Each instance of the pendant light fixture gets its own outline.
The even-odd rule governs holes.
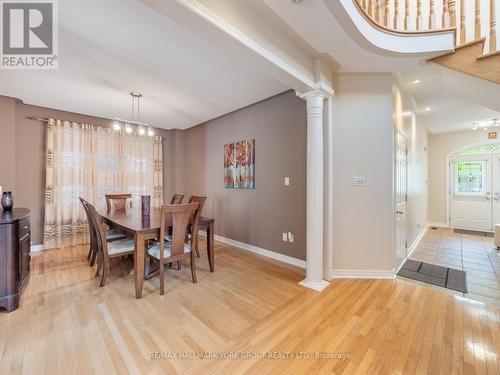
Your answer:
[[[137,134],[141,136],[145,135],[147,130],[147,136],[153,136],[154,132],[151,126],[147,124],[140,122],[140,99],[142,96],[142,94],[138,92],[129,92],[132,99],[131,114],[131,120],[124,120],[119,118],[115,118],[113,124],[113,129],[117,131],[121,131],[124,127],[125,133],[130,134],[134,132],[133,125],[137,127]]]

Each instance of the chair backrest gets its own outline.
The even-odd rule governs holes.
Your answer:
[[[102,222],[101,216],[97,212],[94,206],[90,203],[86,202],[93,228],[94,228],[95,237],[98,249],[102,250],[103,256],[103,260],[107,263],[108,255],[108,249],[107,244],[106,233],[103,227]]]
[[[122,210],[126,209],[127,204],[127,200],[132,198],[132,194],[128,193],[124,194],[107,194],[105,195],[107,208],[108,212],[112,208],[116,209],[117,210]]]
[[[171,200],[171,204],[181,204],[183,200],[184,196],[183,194],[174,194]]]
[[[196,196],[192,195],[189,199],[189,203],[196,203],[196,202],[200,204],[199,211],[199,215],[200,217],[207,197],[201,196]],[[191,219],[192,221],[194,220],[194,216],[193,215]]]
[[[91,245],[95,244],[95,230],[94,225],[89,208],[90,203],[81,197],[79,197],[80,202],[81,202],[85,212],[89,226],[90,240]]]
[[[201,216],[201,212],[207,199],[207,197],[203,196],[197,196],[191,195],[189,199],[189,203],[193,203],[196,202],[200,203],[200,214]]]
[[[195,202],[196,203],[184,204],[179,204],[163,205],[161,209],[161,216],[160,239],[164,239],[166,227],[171,223],[172,229],[172,249],[171,256],[173,257],[184,254],[184,246],[188,227],[193,215],[195,219],[191,225],[193,230],[197,230],[199,211],[199,203]],[[160,241],[160,256],[163,257],[164,249],[164,241]],[[192,235],[191,245],[192,249],[194,244]]]

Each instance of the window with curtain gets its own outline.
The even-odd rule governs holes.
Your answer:
[[[105,194],[118,193],[132,193],[132,205],[139,208],[141,195],[151,195],[151,205],[158,208],[162,203],[163,196],[162,173],[162,138],[156,136],[152,137],[118,133],[110,129],[97,127],[92,125],[49,119],[46,134],[46,183],[45,208],[44,245],[57,247],[85,243],[88,236],[88,222],[78,197],[82,197],[95,205],[97,209],[105,209]]]

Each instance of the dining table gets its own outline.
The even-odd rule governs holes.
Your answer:
[[[143,216],[140,208],[128,208],[117,210],[102,210],[98,212],[105,224],[111,228],[116,230],[134,239],[135,246],[134,255],[134,269],[135,295],[137,299],[141,299],[142,296],[145,272],[145,261],[146,241],[158,239],[160,235],[160,222],[161,208],[151,208],[149,216]],[[207,254],[210,270],[210,272],[214,272],[214,227],[215,219],[200,216],[198,225],[198,229],[206,232]],[[172,227],[171,220],[167,219],[165,225],[167,228]]]

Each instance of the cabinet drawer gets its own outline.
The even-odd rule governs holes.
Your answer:
[[[22,238],[30,231],[30,224],[29,219],[26,219],[19,222],[19,237]]]

